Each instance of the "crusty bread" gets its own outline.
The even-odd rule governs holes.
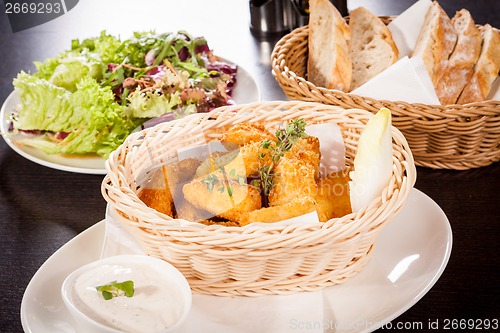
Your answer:
[[[435,88],[441,78],[446,68],[447,62],[455,46],[457,38],[457,33],[451,22],[451,20],[436,0],[432,4],[426,14],[423,25],[416,43],[412,56],[421,56]]]
[[[474,72],[468,83],[463,90],[458,100],[458,104],[463,104],[482,101],[486,99],[489,93],[494,80],[498,77],[500,66],[500,32],[488,24],[481,27],[482,43],[481,52],[478,60],[474,68]]]
[[[456,103],[460,94],[470,79],[474,71],[474,67],[480,54],[482,38],[479,30],[476,26],[474,21],[469,11],[462,9],[452,18],[452,23],[458,34],[457,43],[448,61],[443,75],[436,86],[436,93],[442,105],[452,104]]]
[[[310,0],[309,5],[310,12],[309,25],[308,48],[308,65],[307,63],[308,80],[314,84],[326,88],[339,90],[345,92],[349,91],[352,74],[352,66],[349,54],[349,45],[350,35],[349,28],[342,16],[329,0]]]
[[[382,20],[364,7],[360,7],[350,11],[350,17],[349,26],[351,34],[350,49],[350,55],[352,62],[352,79],[350,91],[357,88],[393,64],[398,60],[398,50],[393,40],[391,31],[387,27]]]

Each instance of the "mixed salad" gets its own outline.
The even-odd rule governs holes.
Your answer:
[[[49,154],[96,154],[106,157],[122,143],[129,134],[139,126],[148,126],[161,121],[176,119],[197,112],[207,112],[219,106],[234,104],[231,95],[236,82],[237,66],[224,62],[214,55],[204,38],[191,36],[185,31],[174,33],[135,32],[132,39],[121,40],[102,31],[99,37],[72,41],[71,49],[43,62],[35,62],[37,71],[31,75],[21,70],[13,82],[21,102],[10,116],[12,133],[24,132],[22,143],[35,147]]]

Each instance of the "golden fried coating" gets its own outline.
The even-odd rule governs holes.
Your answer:
[[[295,199],[308,197],[313,198],[316,192],[315,169],[309,165],[308,159],[303,158],[299,158],[296,156],[287,154],[280,159],[274,169],[274,183],[270,191],[268,198],[269,202],[269,206],[280,206],[286,204]],[[306,152],[301,152],[301,154],[305,155],[309,154]]]
[[[313,136],[309,136],[302,138],[298,139],[294,145],[292,147],[290,151],[293,154],[300,151],[312,151],[316,153],[319,157],[321,156],[320,149],[320,143],[318,138]]]
[[[197,166],[202,162],[196,159],[187,159],[162,166],[152,170],[148,177],[148,182],[143,184],[138,196],[147,206],[157,210],[170,216],[173,216],[173,209],[174,197],[176,197],[183,183],[191,179],[195,173]]]
[[[155,209],[160,212],[168,215],[173,217],[172,206],[172,196],[168,188],[164,189],[159,189],[145,188],[140,191],[138,196],[140,200],[141,200],[149,207]]]
[[[259,191],[254,187],[231,180],[227,181],[219,178],[220,177],[213,173],[204,178],[198,178],[184,185],[183,190],[185,199],[198,208],[205,210],[217,216],[233,221],[239,221],[243,213],[261,208],[261,197]]]
[[[186,182],[192,179],[198,167],[202,163],[199,159],[192,158],[188,158],[177,162],[168,164],[163,166],[165,175],[168,179],[168,183],[173,184],[177,184],[181,183]]]
[[[288,155],[298,156],[298,158],[302,160],[310,167],[314,169],[315,175],[315,179],[318,180],[320,173],[320,159],[321,161],[320,143],[318,137],[308,136],[307,137],[299,139],[292,147],[290,151],[285,154],[285,156]]]
[[[243,160],[245,167],[246,173],[246,177],[256,176],[259,172],[259,168],[263,165],[270,164],[271,155],[269,153],[269,148],[263,148],[262,142],[252,142],[241,147],[240,150]]]
[[[183,184],[191,180],[195,174],[196,171],[201,162],[200,160],[193,158],[189,158],[173,163],[167,164],[162,167],[163,175],[165,182],[169,187],[173,197],[177,197],[180,192],[181,194]]]
[[[301,198],[297,198],[285,204],[277,206],[261,208],[244,214],[242,219],[239,224],[243,226],[253,222],[263,222],[265,223],[276,222],[313,212],[316,208],[316,203],[311,197],[305,197]]]
[[[206,219],[213,217],[213,214],[206,211],[195,206],[186,200],[184,198],[182,194],[174,198],[175,217],[181,219],[194,222],[199,222]]]
[[[231,173],[235,175],[241,175],[247,177],[258,175],[259,169],[260,166],[266,163],[270,163],[270,154],[266,153],[270,150],[263,148],[261,142],[251,142],[235,150],[225,153],[210,157],[201,163],[196,172],[195,177],[201,177],[217,170],[223,167],[227,174]]]
[[[266,139],[275,142],[277,138],[267,130],[264,126],[259,124],[242,123],[233,126],[225,132],[222,136],[220,140],[223,144],[226,143],[232,143],[237,145],[241,147],[252,142],[260,142]]]
[[[232,226],[239,227],[241,226],[240,223],[239,223],[235,221],[217,221],[209,219],[205,220],[199,221],[197,222],[207,225],[213,225]]]
[[[243,159],[238,149],[227,152],[218,152],[211,155],[200,164],[195,173],[194,178],[199,178],[207,175],[215,171],[220,169],[222,167],[232,163],[233,167],[238,175],[245,174],[245,169]]]
[[[172,195],[165,178],[161,166],[150,171],[147,177],[147,181],[142,184],[140,190],[138,194],[138,198],[146,204],[147,206],[152,208],[167,215],[172,216],[172,204],[173,200]]]
[[[317,193],[315,197],[318,207],[318,215],[321,222],[325,222],[333,218],[340,217],[352,212],[350,201],[349,187],[348,183],[350,179],[348,170],[341,171],[332,173],[325,177],[320,179],[317,184]]]

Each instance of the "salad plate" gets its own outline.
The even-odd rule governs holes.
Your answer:
[[[409,309],[429,291],[442,274],[448,262],[452,246],[452,231],[446,215],[432,199],[417,189],[412,189],[406,205],[398,216],[382,230],[372,257],[363,270],[344,284],[328,287],[320,291],[299,293],[288,295],[252,297],[220,297],[194,294],[192,309],[184,325],[180,328],[178,332],[212,331],[227,332],[260,331],[285,332],[293,331],[316,332],[330,331],[341,332],[371,332],[388,323]],[[104,219],[75,237],[53,254],[37,271],[26,288],[21,305],[21,320],[24,331],[29,333],[52,332],[81,332],[66,309],[60,295],[60,288],[65,277],[75,269],[85,264],[100,258],[104,242],[106,223]]]
[[[71,172],[87,174],[98,174],[102,175],[106,174],[105,163],[105,159],[96,155],[83,156],[75,155],[48,154],[38,149],[22,144],[23,134],[21,133],[15,135],[9,134],[9,128],[10,124],[9,117],[10,113],[19,103],[19,96],[15,90],[7,97],[0,110],[0,120],[1,118],[0,130],[1,134],[8,145],[16,152],[25,158],[41,165],[55,169]],[[232,95],[233,101],[237,104],[244,104],[260,100],[261,94],[256,82],[252,77],[249,72],[240,66],[238,66],[237,77],[236,75],[237,82]],[[225,62],[232,63],[231,61],[221,58]]]

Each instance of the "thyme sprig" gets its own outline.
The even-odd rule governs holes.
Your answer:
[[[236,181],[240,185],[246,184],[246,179],[244,176],[237,174],[235,169],[231,169],[228,174],[224,167],[219,167],[220,174],[222,179],[219,179],[216,173],[211,173],[201,180],[202,183],[204,183],[208,191],[211,192],[214,190],[216,184],[220,183],[222,185],[217,189],[221,194],[226,190],[230,198],[233,196],[233,189],[231,181]]]
[[[295,143],[301,138],[308,137],[305,132],[306,122],[302,117],[289,122],[284,128],[278,129],[275,133],[277,140],[275,144],[270,140],[266,139],[261,142],[261,147],[264,151],[259,154],[259,161],[263,164],[259,166],[259,179],[257,180],[263,194],[267,196],[274,183],[274,169],[279,160],[283,157],[286,152],[290,151]],[[269,153],[270,164],[265,160]]]

